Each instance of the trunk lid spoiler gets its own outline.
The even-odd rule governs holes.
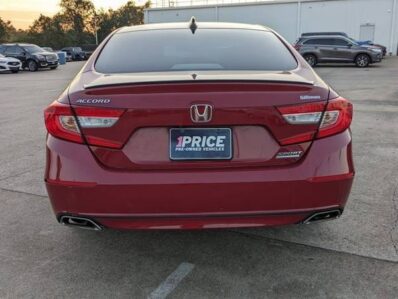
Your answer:
[[[84,89],[89,89],[122,85],[141,84],[175,83],[185,82],[183,83],[223,82],[234,81],[245,82],[265,82],[308,85],[310,86],[314,85],[314,81],[311,81],[293,72],[255,72],[251,71],[243,72],[218,72],[212,71],[210,72],[170,72],[152,73],[116,74],[109,74],[101,75],[89,83],[84,85]]]

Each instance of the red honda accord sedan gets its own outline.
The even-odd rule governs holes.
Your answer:
[[[299,54],[276,32],[262,26],[225,23],[197,23],[193,18],[190,22],[148,25],[121,28],[110,35],[98,48],[64,93],[45,110],[47,161],[45,175],[46,187],[57,219],[62,224],[98,230],[105,228],[128,229],[196,229],[269,226],[312,222],[338,218],[342,213],[349,195],[354,176],[350,128],[353,106],[323,82]]]

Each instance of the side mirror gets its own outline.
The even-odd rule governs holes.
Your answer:
[[[348,44],[348,48],[352,48],[353,46],[353,44]]]

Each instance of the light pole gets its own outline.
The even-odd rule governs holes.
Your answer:
[[[98,44],[98,35],[97,20],[97,16],[95,13],[94,18],[94,24],[95,38],[95,42],[97,46]]]

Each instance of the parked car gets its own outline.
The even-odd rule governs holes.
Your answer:
[[[67,62],[71,62],[73,60],[72,57],[71,53],[68,53],[64,51],[60,50],[56,51],[59,52],[64,52],[66,55],[66,60]]]
[[[0,49],[0,53],[7,57],[12,57],[17,59],[22,62],[22,68],[28,68],[31,72],[36,71],[41,68],[45,68],[56,69],[58,66],[58,57],[56,54],[46,51],[38,46],[33,44],[24,44],[3,44]]]
[[[66,61],[69,62],[73,61],[73,59],[71,53],[67,53],[66,51]]]
[[[63,51],[67,53],[67,55],[69,55],[73,61],[79,61],[84,60],[86,59],[86,55],[83,50],[79,47],[66,47],[61,49],[61,51]]]
[[[85,54],[86,59],[88,59],[93,53],[96,49],[98,45],[92,44],[85,44],[87,45],[82,45],[81,47]]]
[[[0,54],[0,72],[7,72],[18,73],[21,68],[22,64],[20,60],[14,58],[8,57],[3,56],[5,55]],[[1,45],[0,47],[0,52],[1,50]]]
[[[189,23],[150,24],[123,28],[110,35],[73,81],[67,90],[45,110],[45,122],[48,133],[47,138],[45,183],[57,220],[66,225],[99,230],[103,228],[144,229],[185,229],[247,227],[307,223],[338,218],[343,211],[349,195],[354,175],[351,134],[352,104],[340,96],[318,76],[294,48],[275,32],[262,26],[224,23],[197,23],[194,19]]]
[[[336,36],[337,35],[348,37],[348,35],[346,33],[342,32],[309,32],[305,33],[302,33],[301,36],[302,37],[314,36],[321,35],[323,36],[328,35]]]
[[[331,35],[335,36],[336,35],[343,36],[350,39],[350,40],[355,42],[356,43],[361,46],[368,47],[375,47],[380,49],[384,57],[387,53],[387,47],[384,46],[379,44],[376,44],[369,40],[365,41],[359,41],[352,38],[347,35],[346,33],[342,32],[311,32],[309,33],[304,33],[300,36],[302,37],[315,36],[319,36],[319,35],[323,36],[327,35]]]
[[[346,37],[340,35],[338,36],[327,35],[323,36],[319,35],[320,36],[311,36],[301,37],[294,46],[312,67],[319,63],[331,62],[336,63],[354,63],[359,67],[366,67],[370,64],[380,62],[382,59],[382,54],[380,49],[365,47],[359,45],[354,41]]]

